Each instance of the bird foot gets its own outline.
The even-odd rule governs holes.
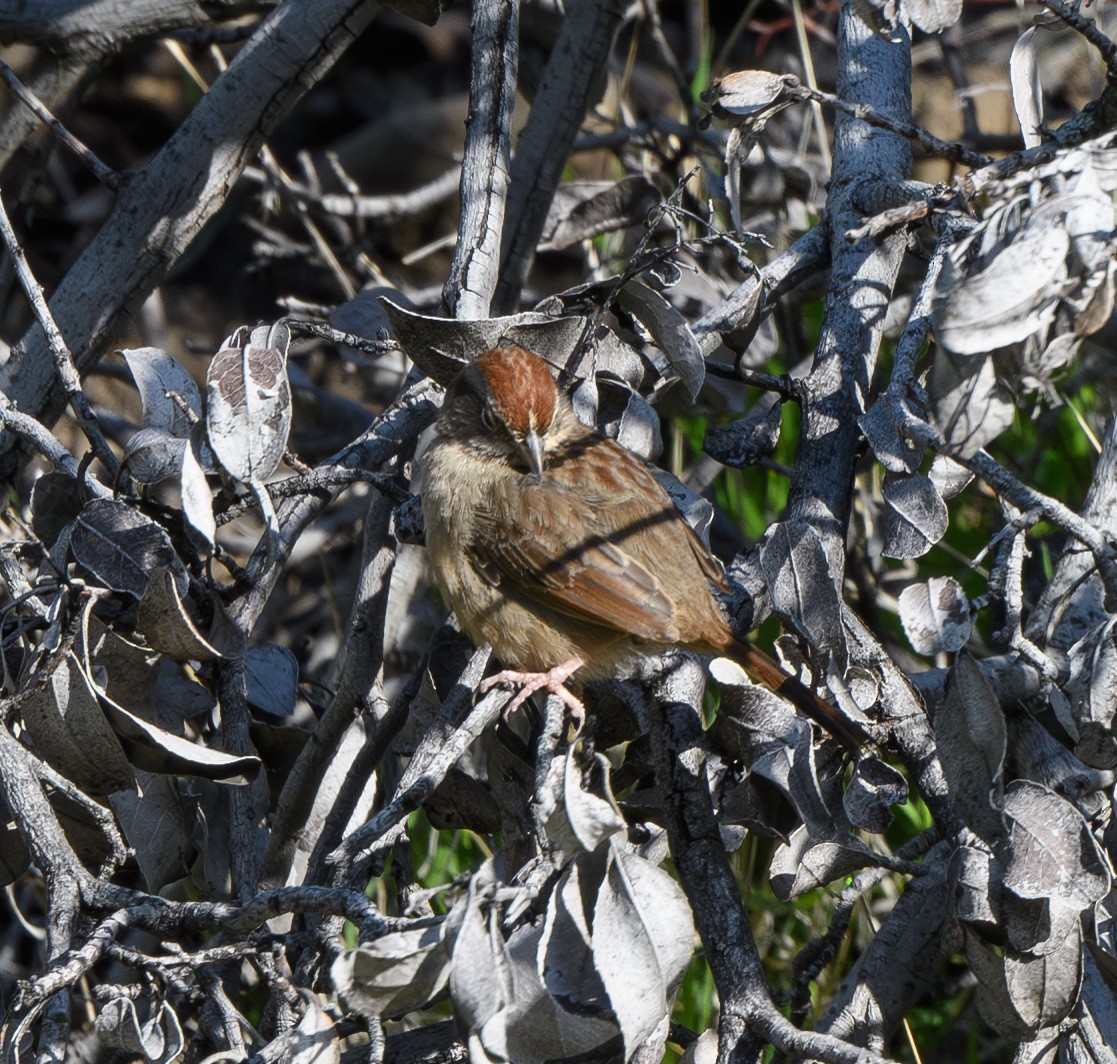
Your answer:
[[[583,703],[565,687],[565,682],[586,663],[581,657],[575,657],[545,672],[529,672],[513,670],[505,670],[483,681],[479,689],[483,695],[500,684],[520,685],[520,689],[503,711],[506,717],[534,693],[544,689],[560,698],[569,711],[576,726],[584,719],[585,711]]]

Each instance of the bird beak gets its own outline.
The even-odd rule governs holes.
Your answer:
[[[523,442],[525,453],[532,471],[536,477],[541,478],[544,471],[544,451],[543,442],[540,436],[534,429],[530,429]]]

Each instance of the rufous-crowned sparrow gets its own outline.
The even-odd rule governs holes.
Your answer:
[[[644,461],[616,442],[583,425],[539,355],[512,344],[489,350],[463,369],[448,389],[433,439],[420,461],[426,543],[437,580],[465,633],[477,643],[489,643],[502,663],[523,672],[505,672],[489,681],[514,680],[524,685],[516,703],[542,687],[558,694],[578,713],[582,705],[563,685],[576,671],[584,682],[623,675],[643,656],[671,646],[732,657],[754,680],[775,691],[855,750],[867,739],[861,728],[783,671],[766,654],[734,637],[712,589],[725,587],[722,568],[687,523]]]

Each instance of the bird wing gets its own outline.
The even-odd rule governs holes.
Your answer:
[[[494,586],[513,589],[521,595],[559,613],[665,644],[679,641],[675,605],[650,567],[626,546],[626,538],[661,520],[678,517],[668,496],[662,492],[662,503],[672,511],[658,516],[655,505],[637,504],[620,499],[598,499],[546,478],[539,483],[525,483],[523,491],[492,497],[477,515],[479,530],[470,549],[478,573]],[[676,564],[675,558],[663,557],[662,565]]]

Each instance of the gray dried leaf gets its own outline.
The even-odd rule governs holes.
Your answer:
[[[708,732],[721,749],[734,759],[750,765],[757,754],[773,742],[796,748],[810,743],[810,728],[788,703],[765,688],[752,683],[743,669],[729,658],[715,658],[709,665],[710,676],[718,684],[719,706],[718,714]]]
[[[782,901],[789,901],[809,891],[822,888],[861,869],[875,865],[875,858],[871,851],[852,835],[843,841],[814,841],[805,828],[796,829],[789,843],[776,848],[769,871],[772,892]]]
[[[214,551],[216,539],[216,523],[213,510],[213,497],[205,473],[192,446],[188,446],[183,453],[180,480],[181,505],[187,531],[195,544],[210,552]]]
[[[973,474],[966,468],[947,456],[939,454],[933,459],[928,475],[944,500],[948,501],[962,492],[973,479]]]
[[[1110,885],[1108,866],[1087,823],[1075,807],[1055,793],[1033,781],[1017,780],[1011,783],[1005,792],[1004,809],[1009,821],[1009,835],[1004,876],[1005,888],[1021,898],[1047,900],[1056,896],[1072,903],[1080,912],[1089,909],[1105,895]]]
[[[1035,1028],[1021,1017],[1008,991],[1005,968],[1006,958],[989,945],[974,931],[967,928],[965,932],[965,953],[967,961],[977,979],[976,1000],[979,1013],[986,1022],[1003,1036],[1016,1040],[1023,1040],[1035,1033]]]
[[[184,602],[172,573],[164,571],[154,573],[139,603],[137,629],[151,647],[178,661],[214,661],[230,655],[228,647],[217,645],[201,633]],[[215,609],[221,608],[215,602]]]
[[[1035,45],[1036,28],[1032,26],[1023,32],[1013,47],[1009,64],[1011,89],[1014,106],[1026,148],[1038,146],[1042,140],[1041,128],[1043,123],[1043,94]]]
[[[192,832],[194,812],[183,799],[174,778],[135,771],[140,793],[126,789],[110,795],[109,801],[128,846],[133,852],[148,891],[156,895],[167,885],[181,878],[187,871],[187,862],[193,851]]]
[[[1050,955],[1060,949],[1069,936],[1078,937],[1082,914],[1077,907],[1056,896],[1049,899],[1025,899],[1005,890],[1001,900],[1001,913],[1004,942],[1015,953],[1030,956]]]
[[[473,876],[467,898],[455,905],[449,917],[446,934],[451,946],[450,990],[458,1022],[466,1028],[471,1062],[514,1061],[533,1064],[601,1051],[606,1046],[620,1048],[621,1040],[614,1021],[566,1011],[546,991],[542,983],[541,928],[528,924],[516,930],[506,942],[501,934],[499,914],[490,897],[494,885],[490,861]]]
[[[189,437],[193,424],[202,417],[201,391],[185,368],[169,354],[157,348],[145,348],[121,350],[140,393],[145,427],[158,430],[175,437],[184,438]]]
[[[690,1045],[680,1059],[679,1064],[717,1064],[718,1052],[718,1038],[716,1030],[708,1029],[700,1034],[698,1038]]]
[[[1055,952],[1037,956],[1007,952],[1004,958],[1006,990],[1016,1012],[1030,1032],[1057,1025],[1067,1016],[1077,1000],[1082,976],[1082,936],[1080,924],[1075,921]]]
[[[782,403],[777,402],[766,410],[755,410],[745,417],[729,425],[710,429],[707,433],[703,448],[709,456],[725,465],[737,468],[745,468],[771,456],[778,444],[781,425]]]
[[[286,366],[286,355],[291,335],[284,324],[248,330],[243,327],[227,338],[207,369],[207,437],[215,457],[229,475],[245,483],[261,483],[274,472],[286,451],[291,421],[291,395]]]
[[[1117,999],[1100,966],[1113,960],[1112,956],[1087,940],[1087,950],[1084,955],[1084,974],[1076,1016],[1077,1022],[1075,1030],[1064,1036],[1067,1049],[1065,1059],[1073,1064],[1108,1064],[1112,1054],[1112,1047],[1117,1044]]]
[[[1003,812],[1003,770],[1007,739],[1003,710],[979,666],[967,653],[961,653],[950,671],[943,700],[934,715],[933,726],[955,817],[989,844],[1005,836],[1006,828]]]
[[[113,700],[104,689],[93,683],[93,687],[109,722],[127,750],[131,764],[151,772],[190,776],[232,784],[247,785],[259,774],[261,763],[258,757],[249,755],[239,756],[212,749],[184,738],[152,723]]]
[[[695,399],[705,379],[705,359],[687,320],[680,311],[659,293],[636,279],[622,285],[616,296],[616,303],[625,312],[641,322],[679,377],[691,402]]]
[[[290,1064],[340,1064],[341,1058],[340,1040],[334,1022],[319,1004],[314,995],[306,994],[307,1006],[295,1029],[289,1033],[291,1040],[288,1053],[283,1057]]]
[[[645,399],[626,384],[602,377],[595,379],[599,398],[597,419],[605,434],[617,440],[623,446],[649,461],[655,461],[662,449],[662,438],[659,417]]]
[[[389,933],[339,954],[331,968],[331,979],[346,1008],[371,1018],[394,1019],[428,1006],[446,989],[450,974],[450,956],[442,943],[442,925]]]
[[[421,315],[383,299],[382,303],[402,348],[420,370],[437,383],[447,387],[464,365],[486,351],[502,343],[514,343],[533,351],[557,369],[564,369],[587,327],[588,319],[580,316],[555,317],[534,312],[525,312],[504,317],[466,321]]]
[[[971,629],[970,604],[961,585],[951,577],[932,577],[925,583],[914,583],[905,588],[899,596],[899,614],[901,622],[914,650],[919,654],[932,655],[942,652],[952,653],[961,649],[968,641]]]
[[[151,1000],[149,1006],[155,1012],[148,1020],[141,1020],[134,1001],[130,997],[113,998],[102,1007],[95,1020],[95,1026],[101,1045],[139,1056],[151,1064],[171,1064],[183,1055],[185,1046],[182,1030],[174,1010],[164,1001]]]
[[[581,748],[578,744],[572,744],[568,749],[563,771],[563,804],[565,814],[574,838],[585,851],[592,851],[611,836],[625,828],[625,821],[608,786],[609,768],[607,760],[600,754],[593,755],[597,768],[597,778],[602,781],[603,797],[592,793],[584,784],[584,775],[577,756]]]
[[[189,741],[148,722],[106,698],[103,703],[107,706],[109,718],[119,737],[124,740],[133,764],[152,772],[196,777],[234,785],[247,785],[258,776],[261,766],[260,759],[252,755],[236,756]]]
[[[883,833],[892,822],[891,806],[907,801],[908,795],[907,785],[904,776],[878,756],[870,755],[858,758],[848,785],[843,793],[843,808],[851,823],[856,827],[869,832]]]
[[[175,436],[160,428],[145,428],[134,434],[130,439],[125,449],[122,463],[134,479],[144,485],[156,484],[180,473],[183,461],[183,456],[189,445],[186,439]]]
[[[648,213],[661,202],[661,197],[653,184],[643,175],[633,175],[616,182],[576,182],[561,185],[555,194],[538,247],[540,251],[561,250],[604,233],[643,223]]]
[[[1009,754],[1013,775],[1028,779],[1047,787],[1080,807],[1088,814],[1101,811],[1100,806],[1109,802],[1102,794],[1111,791],[1117,781],[1117,775],[1111,770],[1101,770],[1087,765],[1053,737],[1043,726],[1028,716],[1021,716],[1009,733]],[[1098,796],[1097,808],[1090,800],[1091,796]]]
[[[960,846],[953,856],[951,863],[951,876],[954,887],[954,911],[959,920],[979,932],[983,937],[991,939],[1001,934],[1000,917],[1002,886],[1000,864],[995,862],[988,850],[974,846]]]
[[[964,0],[901,0],[903,10],[912,23],[927,33],[939,33],[953,26],[961,16]]]
[[[1015,412],[1011,393],[998,379],[993,359],[975,359],[958,356],[938,348],[932,366],[930,388],[931,420],[946,440],[964,456],[973,455],[1011,425]],[[968,484],[969,473],[956,475]],[[936,476],[932,466],[932,480]]]
[[[1053,700],[1053,705],[1060,709],[1060,723],[1075,742],[1074,752],[1085,763],[1096,768],[1107,769],[1117,767],[1117,739],[1113,725],[1117,715],[1117,622],[1111,618],[1105,622],[1091,627],[1067,651],[1069,678],[1065,686],[1065,700]]]
[[[601,862],[575,859],[564,871],[548,903],[543,931],[539,944],[539,971],[547,993],[559,1007],[568,1012],[588,1014],[608,1011],[609,1000],[605,985],[595,967],[589,921],[592,911],[587,912],[587,902],[592,905],[600,885]]]
[[[270,643],[250,648],[244,654],[247,699],[254,708],[270,716],[280,718],[287,717],[295,712],[298,689],[299,671],[298,661],[289,649],[278,644]]]
[[[942,538],[948,527],[948,512],[944,502],[930,478],[920,473],[906,475],[886,474],[882,488],[885,507],[884,513],[882,554],[887,557],[906,559],[920,557]]]
[[[1065,190],[1053,196],[1042,205],[1041,211],[1061,216],[1071,242],[1072,260],[1077,275],[1085,279],[1112,264],[1112,242],[1115,223],[1115,208],[1112,198],[1101,188],[1096,170],[1089,163]]]
[[[685,520],[704,543],[708,544],[708,532],[714,516],[714,508],[709,501],[689,488],[670,473],[658,467],[653,466],[648,469],[667,493]]]
[[[83,503],[77,483],[74,478],[56,471],[50,471],[37,478],[32,489],[31,498],[31,522],[33,531],[47,547],[53,547],[62,532],[82,511]]]
[[[179,727],[184,719],[194,719],[211,713],[216,702],[207,688],[180,665],[168,657],[124,638],[91,617],[88,629],[89,655],[85,658],[87,671],[96,678],[96,685],[116,701],[123,699],[157,707],[156,720],[173,729]]]
[[[599,325],[593,337],[585,347],[593,368],[593,374],[611,377],[628,385],[633,391],[641,392],[645,383],[647,360],[633,347],[620,338],[612,329],[604,325]],[[581,366],[587,366],[587,358],[582,358]],[[592,425],[596,422],[592,419],[587,423]],[[570,367],[576,371],[580,367]]]
[[[164,530],[119,499],[95,499],[86,504],[72,526],[70,549],[74,558],[99,586],[142,598],[152,573],[165,572],[173,573],[177,585],[186,588],[188,577]]]
[[[953,254],[946,260],[934,298],[932,320],[936,338],[945,349],[961,355],[981,354],[1025,340],[1052,322],[1067,274],[1068,235],[1063,225],[1052,220],[1026,226],[974,272],[957,261],[959,255]]]
[[[885,392],[859,420],[859,424],[877,459],[888,472],[914,474],[918,469],[922,459],[922,448],[918,448],[907,439],[901,430],[907,419],[907,415],[900,401],[890,392]]]
[[[798,78],[762,70],[744,70],[734,72],[714,80],[702,94],[701,100],[715,117],[756,124],[766,120],[779,111],[803,98]]]
[[[19,706],[23,721],[40,757],[88,794],[98,796],[136,787],[129,760],[100,707],[96,693],[76,656],[70,651],[58,656],[45,676],[38,677],[34,685],[19,698]]]
[[[812,644],[828,656],[830,665],[844,673],[849,664],[839,594],[825,549],[815,529],[804,521],[783,521],[770,530],[760,544],[761,567],[776,612],[791,618]]]
[[[626,1059],[650,1038],[670,1012],[668,997],[681,980],[692,955],[695,936],[690,909],[680,888],[668,873],[637,857],[625,853],[617,844],[609,842],[605,876],[599,887],[593,909],[593,966],[603,985],[624,1041]]]
[[[729,659],[719,657],[710,664],[711,676],[718,682],[721,701],[718,716],[709,730],[711,737],[718,747],[747,766],[751,776],[766,780],[777,788],[796,811],[813,839],[832,836],[838,828],[835,821],[840,819],[840,811],[832,808],[818,775],[810,726],[781,699],[767,689],[751,683],[741,668]]]

